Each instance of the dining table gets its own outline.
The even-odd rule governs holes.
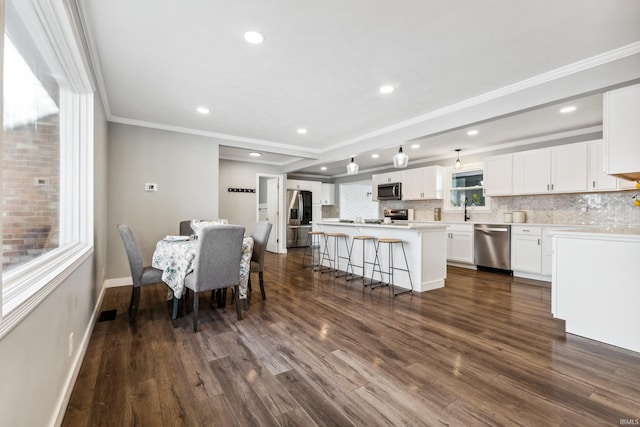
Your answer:
[[[152,266],[162,270],[162,279],[169,287],[173,295],[174,304],[176,299],[181,299],[185,291],[185,286],[184,281],[186,276],[194,270],[196,256],[197,254],[197,240],[192,237],[180,236],[168,236],[157,242],[152,259]],[[239,299],[246,300],[250,269],[250,265],[253,249],[254,242],[252,237],[247,236],[243,238],[242,249],[242,254],[239,267]],[[176,313],[175,308],[173,316],[175,319]]]

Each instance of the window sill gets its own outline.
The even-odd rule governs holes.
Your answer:
[[[93,247],[78,243],[54,254],[50,257],[41,256],[43,262],[30,268],[20,269],[7,273],[5,284],[8,291],[3,293],[2,304],[2,316],[0,320],[0,340],[25,318],[43,301],[93,253]]]

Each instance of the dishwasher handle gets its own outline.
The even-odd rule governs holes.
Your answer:
[[[489,228],[477,228],[474,230],[479,231],[491,231],[506,232],[510,230],[507,228],[502,228],[493,227]]]

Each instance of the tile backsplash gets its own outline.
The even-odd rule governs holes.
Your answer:
[[[640,226],[640,207],[635,207],[632,199],[639,191],[631,191],[542,195],[492,197],[491,202],[491,211],[480,212],[469,209],[471,221],[476,222],[503,222],[503,213],[522,210],[526,212],[526,223],[553,224],[603,225],[614,226]],[[431,200],[427,201],[388,201],[380,204],[379,216],[383,208],[414,208],[416,221],[432,221],[434,217],[434,208],[442,208],[444,203],[440,200]],[[463,214],[447,212],[443,208],[442,221],[463,221]]]

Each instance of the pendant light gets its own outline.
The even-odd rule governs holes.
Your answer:
[[[403,151],[401,146],[400,145],[399,151],[393,158],[394,167],[397,168],[405,168],[407,167],[409,158],[408,157]]]
[[[351,161],[347,166],[347,174],[349,175],[353,175],[357,174],[359,169],[359,165],[356,163],[355,162],[353,157],[352,156]]]
[[[455,149],[455,150],[458,154],[457,159],[455,163],[455,168],[458,169],[461,167],[460,154],[461,149]]]

